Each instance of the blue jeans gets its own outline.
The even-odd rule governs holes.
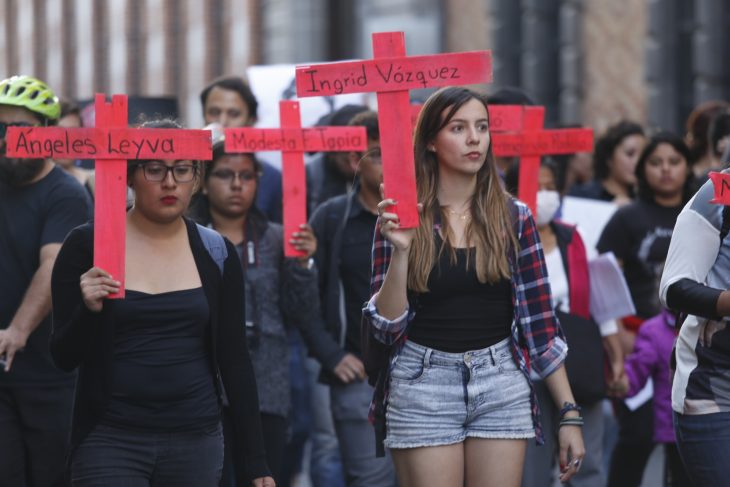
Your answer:
[[[338,439],[335,432],[330,401],[330,393],[329,386],[318,383],[318,379],[320,371],[320,364],[313,359],[307,359],[306,366],[309,374],[312,421],[310,472],[313,487],[345,487],[343,464],[340,453]]]
[[[698,415],[683,415],[675,412],[673,416],[678,449],[688,475],[697,487],[717,487],[730,486],[730,476],[727,469],[730,464],[730,412],[726,412]]]
[[[288,339],[290,354],[290,361],[289,365],[291,400],[292,406],[289,419],[291,434],[285,451],[281,477],[277,482],[278,487],[288,487],[292,477],[302,471],[305,446],[310,437],[312,428],[312,416],[310,406],[310,395],[308,375],[305,367],[306,351],[301,337],[297,329],[291,329],[288,333]]]
[[[377,458],[374,427],[368,421],[369,406],[373,396],[373,387],[365,381],[342,385],[330,385],[332,414],[339,444],[347,487],[396,487],[397,483],[395,469],[389,453],[386,449],[386,456],[382,458]]]
[[[220,480],[223,463],[223,432],[220,424],[196,432],[158,433],[135,431],[100,424],[88,435],[76,449],[72,457],[71,468],[72,486],[77,487],[154,487],[158,486],[195,487],[216,487]]]

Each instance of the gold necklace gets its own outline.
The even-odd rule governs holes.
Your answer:
[[[448,209],[449,213],[456,216],[463,221],[464,221],[470,218],[469,210],[467,210],[463,212],[457,212],[451,209]]]

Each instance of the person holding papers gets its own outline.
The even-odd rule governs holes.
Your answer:
[[[662,310],[658,292],[660,279],[676,220],[684,204],[691,196],[691,175],[690,152],[682,139],[674,134],[663,132],[651,137],[639,158],[636,168],[636,175],[639,191],[638,200],[618,210],[605,227],[597,245],[599,252],[613,252],[621,264],[636,310],[636,315],[624,317],[620,331],[625,355],[633,350],[636,333],[644,321],[659,314]],[[608,486],[627,487],[640,485],[645,465],[654,447],[653,435],[652,406],[650,400],[633,411],[620,400],[616,404],[616,413],[620,426],[619,439],[612,456]]]
[[[376,386],[373,419],[385,414],[386,434],[385,447],[390,448],[401,486],[519,486],[529,437],[543,440],[538,406],[530,378],[530,369],[544,379],[561,414],[559,432],[561,480],[566,481],[578,471],[585,453],[580,426],[583,422],[562,365],[568,350],[552,305],[541,244],[529,209],[503,191],[492,152],[486,100],[483,96],[465,88],[443,88],[428,98],[419,116],[414,141],[418,196],[423,206],[419,228],[402,229],[392,199],[385,199],[378,204],[379,221],[373,246],[372,297],[364,310],[364,324],[373,338],[390,347],[391,362]]]

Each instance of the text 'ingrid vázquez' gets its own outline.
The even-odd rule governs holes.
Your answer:
[[[485,52],[458,53],[342,62],[309,66],[297,66],[297,96],[319,96],[366,92],[380,92],[399,91],[457,84],[467,84],[475,79],[483,82],[491,77],[491,57]]]
[[[9,127],[6,142],[7,155],[11,157],[32,158],[83,159],[177,159],[181,149],[188,145],[188,139],[192,142],[210,135],[204,131],[193,131],[181,137],[181,130],[169,129],[129,129],[125,128],[113,129],[92,128],[66,129],[55,127]]]

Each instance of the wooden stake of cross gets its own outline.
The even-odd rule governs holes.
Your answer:
[[[521,158],[519,174],[518,196],[531,210],[536,215],[536,202],[540,161],[540,157],[546,155],[569,154],[581,152],[589,152],[593,150],[593,130],[585,128],[543,130],[545,107],[527,106],[524,109],[524,121],[522,133],[496,133],[492,135],[492,146],[493,154],[498,157],[504,157],[517,156]]]
[[[225,153],[250,153],[262,151],[282,151],[282,174],[284,221],[284,248],[286,257],[297,257],[304,254],[289,243],[292,233],[298,231],[301,224],[306,223],[306,178],[303,152],[354,151],[367,151],[367,136],[365,127],[325,127],[301,128],[300,105],[295,101],[280,101],[280,119],[281,129],[241,128],[225,128]]]
[[[396,200],[401,227],[413,228],[418,226],[417,197],[411,127],[411,108],[409,102],[409,89],[486,83],[491,81],[491,52],[485,51],[406,57],[405,40],[403,32],[373,33],[373,60],[335,63],[296,67],[297,96],[304,97],[370,92],[377,92],[381,150],[383,161],[383,175],[386,197]]]
[[[121,284],[120,292],[108,298],[123,298],[125,277],[126,202],[127,180],[127,160],[137,159],[210,160],[212,152],[210,131],[204,130],[160,129],[141,129],[127,128],[127,95],[114,95],[110,103],[106,102],[104,94],[97,94],[95,100],[96,127],[65,129],[57,127],[9,127],[6,140],[8,156],[22,158],[95,159],[97,163],[95,167],[94,265],[107,271]]]

